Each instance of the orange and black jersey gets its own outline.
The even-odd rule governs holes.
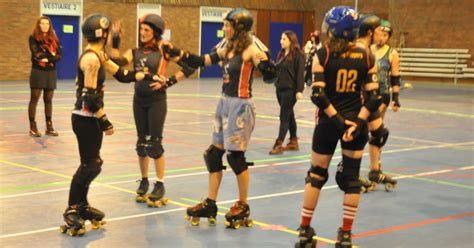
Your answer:
[[[375,58],[368,49],[352,46],[347,52],[337,56],[331,53],[329,48],[326,46],[317,51],[317,55],[321,65],[324,69],[324,75],[326,84],[325,89],[326,94],[329,100],[339,113],[341,113],[345,118],[353,120],[357,117],[362,105],[361,96],[361,91],[363,86],[366,82],[368,71],[375,65]],[[320,117],[326,116],[323,110],[318,112]]]
[[[236,55],[229,59],[226,58],[223,62],[222,68],[223,74],[223,82],[222,91],[225,95],[234,97],[245,98],[252,98],[252,93],[253,73],[255,68],[252,61],[243,61],[242,55]]]
[[[74,110],[78,110],[79,111],[84,113],[82,114],[88,113],[92,114],[88,108],[83,103],[83,89],[85,88],[84,77],[84,73],[80,67],[81,61],[83,57],[86,53],[91,53],[89,52],[96,54],[96,55],[99,59],[100,57],[95,51],[91,50],[87,50],[83,52],[78,61],[78,66],[76,80],[75,84],[76,86],[76,99],[75,106]],[[104,68],[101,63],[99,70],[98,69],[97,84],[96,91],[99,92],[103,101],[104,94],[103,89],[106,76],[105,68]]]
[[[140,72],[163,75],[165,74],[165,70],[168,62],[162,55],[161,49],[155,48],[142,47],[140,48],[133,49],[133,64],[135,72]],[[154,82],[141,80],[135,83],[135,101],[139,98],[155,98],[160,96],[158,95],[164,95],[164,91],[156,91],[152,89],[149,85]]]

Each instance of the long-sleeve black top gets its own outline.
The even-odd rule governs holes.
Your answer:
[[[279,89],[294,89],[298,92],[303,92],[304,88],[304,76],[305,62],[304,55],[300,52],[296,51],[294,54],[293,58],[290,60],[286,57],[281,60],[278,64],[279,75],[275,85]]]
[[[37,69],[44,70],[55,70],[56,68],[56,62],[60,60],[62,55],[61,47],[59,45],[57,46],[55,55],[52,54],[48,49],[44,48],[43,43],[43,41],[37,41],[33,36],[29,36],[29,45],[31,53],[31,55],[32,67]],[[41,62],[39,61],[44,58],[48,58],[48,62]]]

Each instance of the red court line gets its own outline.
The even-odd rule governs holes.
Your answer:
[[[351,236],[354,238],[358,238],[373,235],[385,233],[395,231],[422,226],[446,221],[451,220],[474,216],[474,212],[469,212],[471,213],[467,213],[456,215],[435,219],[427,220],[419,222],[408,224],[392,227],[384,229],[376,230],[358,234]]]

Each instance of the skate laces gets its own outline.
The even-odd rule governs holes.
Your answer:
[[[230,208],[230,212],[233,213],[237,213],[241,210],[243,211],[247,210],[247,208],[245,202],[238,201]]]

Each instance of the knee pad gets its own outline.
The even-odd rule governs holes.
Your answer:
[[[136,145],[136,151],[138,156],[141,157],[145,157],[147,156],[146,149],[147,144],[146,143],[146,137],[144,136],[139,136]]]
[[[162,143],[162,139],[161,138],[153,137],[153,136],[147,141],[146,150],[146,154],[151,158],[155,159],[159,159],[163,155],[164,151],[164,149],[161,143]]]
[[[219,172],[226,169],[226,168],[223,164],[222,157],[226,150],[222,150],[211,144],[207,150],[206,149],[203,155],[205,163],[207,168],[210,173]]]
[[[248,165],[246,161],[245,156],[243,151],[230,151],[228,155],[227,153],[227,158],[229,165],[232,169],[236,175],[240,175],[240,174],[248,169]]]
[[[326,169],[324,168],[312,165],[311,166],[307,173],[307,177],[305,179],[305,183],[310,183],[312,187],[316,188],[321,189],[328,180],[328,176],[329,176],[327,167]],[[313,173],[321,177],[323,178],[315,178],[310,176],[310,173]]]
[[[347,194],[359,194],[361,189],[362,184],[359,180],[359,174],[360,168],[361,158],[357,159],[351,158],[347,156],[343,155],[343,160],[338,164],[336,176],[336,181],[340,189]]]
[[[87,161],[84,163],[82,163],[76,172],[73,177],[73,181],[74,181],[78,184],[85,187],[88,187],[93,180],[99,175],[101,171],[101,167],[103,163],[103,161],[99,156],[99,158]]]
[[[379,148],[382,148],[385,144],[387,141],[389,134],[389,130],[382,124],[379,128],[374,131],[371,131],[371,136],[369,140],[369,144],[376,146]]]

